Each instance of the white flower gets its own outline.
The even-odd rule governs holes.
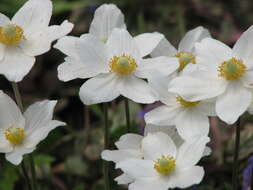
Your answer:
[[[159,96],[159,99],[164,105],[158,107],[145,114],[145,119],[146,123],[150,123],[155,125],[164,126],[168,126],[175,125],[181,137],[185,140],[190,140],[194,138],[199,138],[199,136],[207,136],[209,132],[209,121],[208,116],[214,116],[215,114],[214,107],[214,103],[210,101],[197,101],[193,102],[187,101],[177,94],[171,93],[167,91],[167,87],[171,77],[167,77],[156,74],[157,75],[153,74],[153,77],[149,79],[150,85],[155,89]]]
[[[252,92],[252,97],[251,102],[247,110],[252,116],[253,114],[253,94]]]
[[[7,17],[0,13],[0,74],[3,74],[9,81],[13,81],[17,82],[22,80],[25,75],[30,71],[35,61],[35,56],[40,55],[50,50],[51,43],[55,40],[69,33],[73,29],[73,24],[69,23],[65,20],[59,27],[58,25],[48,26],[52,13],[52,4],[50,0],[28,0],[14,16],[11,20]]]
[[[195,47],[198,56],[197,60],[203,67],[202,69],[186,76],[180,77],[171,81],[169,89],[171,91],[179,94],[189,101],[197,101],[210,98],[217,98],[215,107],[218,117],[227,123],[232,124],[244,113],[251,103],[253,83],[253,64],[252,60],[253,56],[253,49],[251,45],[253,42],[253,25],[245,32],[242,35],[238,40],[232,49],[221,42],[210,38],[204,39],[201,43],[197,43]]]
[[[141,144],[144,156],[144,159],[140,159],[132,158],[124,160],[116,164],[116,167],[124,171],[126,174],[134,179],[134,182],[129,185],[129,190],[138,190],[142,189],[149,190],[166,190],[169,188],[185,188],[191,186],[191,185],[200,183],[204,175],[204,171],[202,167],[196,165],[201,158],[203,154],[207,142],[209,142],[209,137],[202,137],[193,141],[183,143],[178,149],[172,140],[167,134],[160,132],[156,132],[158,133],[149,134],[145,137],[143,139]]]
[[[201,26],[200,26],[187,32],[180,42],[178,48],[178,50],[174,47],[171,44],[165,37],[161,40],[157,47],[151,52],[151,56],[154,57],[162,56],[166,56],[170,58],[169,62],[165,63],[168,65],[169,64],[175,75],[176,76],[180,74],[191,72],[199,67],[195,59],[195,49],[194,47],[195,43],[200,41],[205,38],[209,38],[211,37],[209,31]],[[161,73],[168,76],[168,74],[163,71]],[[176,63],[178,64],[175,65],[175,57],[176,59]],[[173,69],[171,65],[174,65]]]
[[[102,159],[106,160],[107,161],[111,161],[115,163],[132,158],[136,158],[141,159],[144,157],[143,152],[141,145],[142,141],[144,137],[140,135],[136,134],[132,134],[130,133],[124,135],[120,137],[119,141],[116,142],[115,145],[118,150],[104,150],[101,154]],[[145,132],[144,136],[145,136],[149,133],[163,132],[164,133],[170,136],[170,137],[178,148],[179,147],[184,143],[184,141],[179,135],[175,127],[174,126],[170,126],[162,127],[149,124],[145,126]],[[135,180],[129,176],[125,173],[121,175],[114,179],[116,180],[118,184],[127,184],[131,183]],[[203,156],[209,156],[211,152],[211,148],[207,147],[206,146]]]
[[[0,94],[0,152],[5,154],[7,160],[16,165],[20,164],[22,160],[23,155],[30,153],[35,150],[36,147],[39,142],[46,138],[50,131],[54,129],[59,126],[65,125],[65,123],[56,120],[52,120],[53,115],[53,111],[57,101],[51,101],[47,100],[36,103],[32,105],[22,114],[18,107],[12,99],[1,91]]]
[[[144,34],[135,38],[134,38],[124,29],[114,29],[105,44],[92,35],[90,34],[83,35],[79,40],[70,40],[70,41],[62,39],[57,43],[56,47],[69,55],[66,59],[66,62],[59,66],[58,71],[58,76],[61,80],[66,81],[77,78],[92,78],[82,85],[79,95],[84,104],[93,104],[112,101],[119,96],[122,95],[138,103],[151,103],[157,100],[154,91],[145,81],[139,78],[147,78],[153,70],[150,66],[149,64],[159,65],[162,61],[166,61],[167,57],[160,57],[155,61],[151,59],[150,63],[146,64],[150,59],[143,60],[142,58],[150,53],[157,43],[149,43],[152,39],[157,38],[153,41],[159,41],[162,35],[158,34]],[[151,36],[156,36],[145,41],[145,39]]]

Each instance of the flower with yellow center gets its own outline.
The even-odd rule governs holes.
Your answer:
[[[52,4],[51,0],[27,0],[24,4],[11,19],[0,13],[0,74],[5,76],[8,80],[14,82],[18,82],[22,80],[29,72],[33,66],[35,62],[35,57],[39,55],[43,54],[49,51],[51,47],[52,42],[68,34],[72,29],[74,25],[65,20],[61,25],[49,26],[50,19],[52,14]]]
[[[13,126],[9,127],[9,128],[5,130],[5,137],[11,144],[15,146],[15,145],[19,145],[23,143],[21,142],[23,142],[25,138],[25,134],[24,129],[15,127],[16,126]]]
[[[218,69],[219,75],[219,76],[224,78],[228,80],[235,80],[241,77],[245,74],[247,68],[246,65],[244,65],[242,60],[238,59],[237,59],[233,57],[230,60],[222,62]]]
[[[154,70],[154,67],[158,66],[166,61],[162,59],[154,61],[149,58],[145,59],[143,57],[150,53],[151,50],[154,43],[149,44],[147,40],[147,44],[150,50],[142,49],[143,46],[138,45],[137,41],[143,41],[143,36],[137,40],[129,34],[128,30],[115,28],[109,37],[106,43],[101,42],[100,38],[95,37],[90,34],[85,34],[78,39],[74,38],[64,39],[60,40],[56,45],[58,47],[64,52],[66,52],[66,48],[69,49],[69,53],[64,63],[59,66],[58,71],[58,76],[60,80],[67,81],[77,78],[89,78],[80,88],[79,95],[83,103],[87,105],[95,104],[105,102],[109,102],[120,96],[123,96],[135,102],[142,103],[152,103],[157,100],[156,94],[145,79],[149,79],[148,78]],[[160,34],[154,34],[144,35],[150,37],[151,39],[156,38],[155,40],[158,44]],[[152,68],[146,61],[149,60],[152,64]]]
[[[20,164],[24,155],[30,153],[35,149],[39,142],[46,138],[50,131],[57,127],[66,124],[56,120],[52,120],[53,111],[57,101],[51,101],[47,100],[35,103],[27,108],[23,115],[14,101],[8,96],[1,91],[0,92],[0,118],[1,122],[0,127],[0,134],[2,138],[0,138],[1,149],[1,153],[6,153],[6,159],[12,163],[16,165]]]
[[[176,161],[173,157],[167,156],[162,155],[162,157],[157,159],[155,162],[154,167],[155,170],[159,173],[163,175],[168,175],[172,173],[175,169],[176,165]]]
[[[121,55],[123,56],[115,56],[111,59],[110,64],[110,71],[122,75],[128,75],[132,73],[132,72],[136,70],[137,66],[136,62],[132,57],[125,55]]]
[[[158,94],[159,100],[164,104],[156,108],[145,114],[145,121],[147,124],[151,124],[165,127],[175,125],[180,136],[185,140],[190,140],[199,136],[204,136],[208,135],[209,131],[209,121],[208,116],[214,116],[216,115],[215,111],[214,102],[206,100],[200,101],[189,101],[178,95],[174,93],[169,92],[167,88],[173,76],[170,78],[164,76],[158,75],[160,74],[154,75],[153,73],[153,77],[149,79],[150,86],[155,89]]]
[[[187,65],[191,63],[192,64],[196,64],[195,57],[192,53],[184,51],[182,51],[178,53],[175,56],[178,58],[180,65],[178,69],[178,72],[182,71]]]
[[[195,45],[196,54],[198,55],[199,65],[201,65],[200,69],[189,75],[181,76],[171,81],[169,85],[169,91],[178,94],[188,101],[200,101],[210,99],[215,100],[215,111],[220,119],[229,124],[235,123],[238,119],[248,108],[251,102],[252,97],[253,79],[252,55],[253,33],[253,26],[246,30],[237,41],[232,49],[218,40],[207,38],[203,40]]]
[[[204,175],[204,171],[202,167],[196,165],[203,155],[204,150],[206,146],[210,139],[204,136],[194,139],[190,141],[185,141],[182,145],[176,146],[174,142],[167,133],[160,132],[154,133],[148,133],[148,135],[144,137],[141,144],[144,157],[143,159],[131,158],[126,159],[116,164],[116,168],[120,169],[134,179],[130,185],[130,189],[132,190],[149,189],[162,190],[174,188],[186,188],[196,184],[200,183]]]
[[[25,39],[23,32],[23,29],[19,26],[12,24],[8,24],[8,25],[0,27],[0,43],[4,44],[5,45],[17,45],[19,44],[21,40]]]

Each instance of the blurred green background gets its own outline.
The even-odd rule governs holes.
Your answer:
[[[33,154],[41,190],[103,190],[102,169],[102,163],[99,156],[103,146],[103,115],[101,105],[85,107],[78,98],[78,92],[83,80],[76,80],[64,83],[57,79],[57,66],[63,62],[64,55],[53,48],[50,52],[38,57],[35,65],[32,70],[19,85],[21,90],[23,100],[27,106],[38,100],[45,99],[59,99],[55,114],[57,119],[67,122],[68,126],[59,128],[53,131],[46,140],[41,143]],[[112,1],[94,0],[53,0],[54,6],[54,13],[50,24],[60,24],[63,20],[67,19],[76,24],[71,34],[77,36],[87,32],[95,10],[100,5],[104,3],[115,3],[125,15],[125,19],[130,32],[135,35],[145,32],[157,31],[165,34],[168,40],[176,46],[181,38],[188,30],[201,25],[208,28],[212,36],[232,46],[236,40],[253,22],[253,0],[237,0],[152,0],[116,0]],[[188,188],[194,190],[227,190],[232,189],[230,185],[233,143],[233,128],[221,127],[222,123],[213,118],[211,131],[213,154],[210,158],[205,158],[202,162],[206,169],[206,177],[199,186]],[[3,155],[0,155],[0,190],[21,190],[26,189],[25,182],[18,168],[6,162]],[[245,184],[247,180],[243,172],[249,165],[247,161],[253,151],[253,144],[251,119],[250,115],[245,115],[240,158],[240,171],[241,183],[243,190],[247,190]],[[126,130],[123,104],[120,99],[110,104],[110,122],[111,148],[114,148],[113,144]],[[130,103],[132,123],[132,131],[141,133],[143,129],[143,113],[157,105],[146,106]],[[26,0],[0,0],[0,12],[12,17]],[[5,78],[0,75],[0,88],[13,97],[11,86]],[[110,176],[112,189],[126,189],[117,185],[111,180],[121,172],[113,170],[113,164],[109,164],[111,168]]]

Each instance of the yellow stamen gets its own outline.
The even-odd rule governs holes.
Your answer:
[[[15,127],[13,126],[9,127],[7,130],[6,128],[5,135],[6,139],[12,144],[14,145],[18,145],[22,143],[25,137],[25,134],[24,129]]]
[[[127,75],[132,73],[137,67],[136,60],[131,57],[123,54],[122,56],[115,56],[111,59],[109,65],[110,63],[110,70],[111,72],[115,72],[121,75]]]
[[[196,106],[197,105],[201,102],[199,101],[192,102],[184,100],[182,97],[178,96],[177,95],[176,99],[182,106],[187,108]]]
[[[23,30],[22,28],[16,25],[12,24],[9,24],[2,27],[0,27],[0,43],[7,45],[15,45],[19,44],[22,39],[24,39]]]
[[[228,80],[235,80],[243,76],[246,71],[246,65],[244,65],[242,60],[234,58],[231,58],[231,59],[220,64],[219,68],[218,66],[219,77],[223,77]]]
[[[175,170],[176,164],[176,160],[172,157],[168,156],[164,156],[164,155],[160,158],[159,158],[155,161],[154,168],[157,172],[163,175],[168,175]]]
[[[190,63],[195,64],[196,64],[195,57],[195,56],[190,53],[185,51],[182,51],[180,52],[175,55],[179,60],[180,65],[178,69],[178,72],[182,71],[186,66],[186,65]]]

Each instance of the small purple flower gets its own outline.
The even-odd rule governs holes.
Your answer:
[[[243,185],[242,190],[249,190],[250,186],[252,182],[252,178],[253,162],[253,155],[248,159],[248,163],[246,167],[243,171]]]

